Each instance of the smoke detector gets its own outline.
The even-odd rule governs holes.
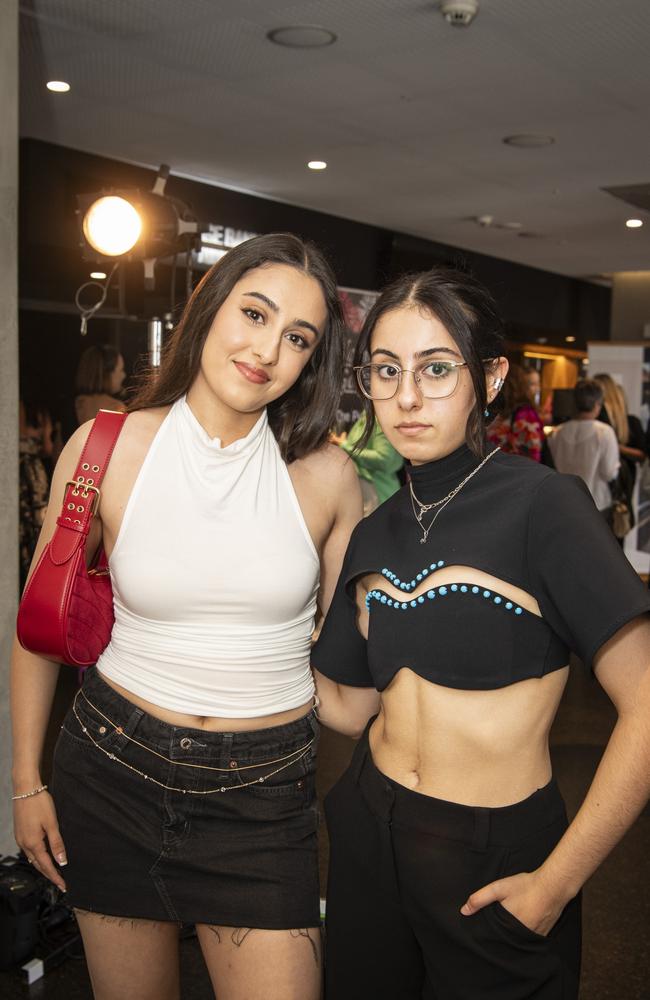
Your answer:
[[[446,21],[450,24],[455,26],[466,27],[471,23],[477,14],[479,9],[479,0],[440,0],[440,9]]]

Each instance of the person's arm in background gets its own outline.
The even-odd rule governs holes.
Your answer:
[[[629,436],[627,445],[620,444],[620,453],[627,458],[635,462],[642,462],[647,456],[645,436],[641,422],[638,417],[628,413]]]

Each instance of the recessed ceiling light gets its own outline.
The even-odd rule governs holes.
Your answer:
[[[576,341],[576,337],[574,336],[567,336],[566,335],[565,340],[568,343],[572,343]]]
[[[107,276],[105,272],[98,271],[94,271],[90,273],[90,278],[96,280],[104,280]]]
[[[313,25],[295,25],[274,29],[268,32],[266,37],[275,44],[293,48],[315,48],[328,46],[336,42],[337,38],[336,34],[325,28]]]
[[[327,164],[325,161],[317,160],[313,160],[308,162],[309,169],[314,170],[323,170],[327,168]]]
[[[628,219],[626,222],[626,227],[631,228],[639,228],[643,225],[643,221],[639,219]]]
[[[521,148],[537,148],[554,144],[556,139],[552,136],[543,134],[527,133],[515,134],[503,138],[502,143]]]
[[[65,93],[69,92],[71,88],[70,84],[64,81],[49,81],[46,85],[48,90],[57,93]]]

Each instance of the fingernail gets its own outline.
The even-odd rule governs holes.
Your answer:
[[[68,864],[67,859],[65,854],[61,853],[56,856],[57,861],[60,866],[64,866]]]
[[[461,908],[460,912],[464,915],[471,915],[471,911],[468,905],[464,904]]]

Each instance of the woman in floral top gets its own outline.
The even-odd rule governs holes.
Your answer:
[[[511,364],[502,393],[503,406],[501,411],[487,428],[488,440],[503,451],[528,457],[539,463],[542,459],[542,452],[544,441],[543,423],[529,396],[529,390],[525,372],[520,367]]]

